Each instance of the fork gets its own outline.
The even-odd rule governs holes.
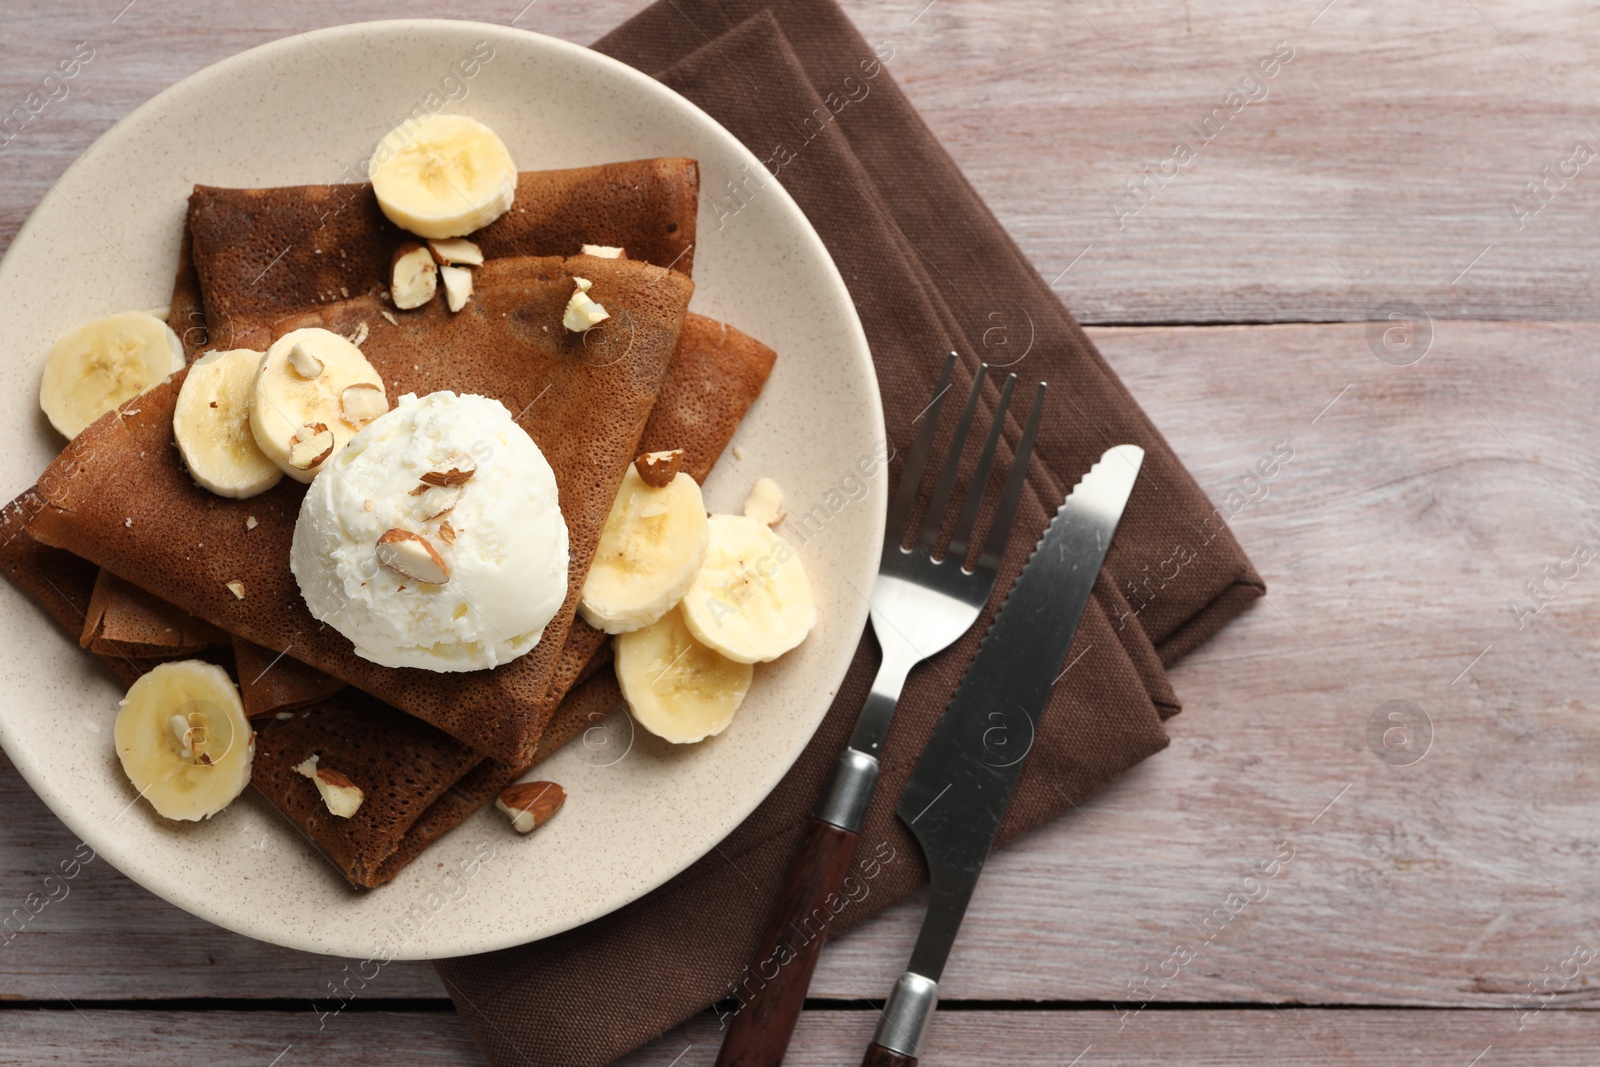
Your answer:
[[[716,1062],[717,1067],[777,1067],[783,1060],[830,923],[860,889],[845,889],[860,831],[878,781],[882,751],[903,684],[913,667],[949,646],[974,625],[992,594],[1014,517],[1042,408],[1045,384],[1039,383],[1004,489],[974,568],[965,566],[1005,413],[1018,377],[1009,374],[946,552],[934,555],[988,367],[980,364],[919,530],[908,524],[956,359],[954,351],[948,356],[888,512],[885,540],[871,602],[872,627],[882,651],[881,664],[850,741],[837,762],[823,800],[810,819],[756,953],[735,987],[738,1005]],[[875,874],[879,857],[862,866]]]

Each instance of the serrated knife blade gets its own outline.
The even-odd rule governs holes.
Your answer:
[[[906,973],[902,976],[880,1022],[875,1044],[902,1057],[914,1057],[937,997],[937,984],[974,888],[992,846],[1054,686],[1063,674],[1063,663],[1145,455],[1137,445],[1118,445],[1106,451],[1061,505],[1020,574],[923,751],[898,802],[897,812],[921,845],[931,874],[931,901]]]

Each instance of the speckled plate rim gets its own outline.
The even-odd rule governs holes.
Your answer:
[[[827,575],[827,583],[845,582],[856,595],[837,596],[823,606],[828,649],[825,657],[812,656],[762,689],[761,675],[741,718],[755,714],[755,703],[789,701],[798,710],[781,750],[765,754],[730,784],[738,794],[708,821],[678,835],[678,848],[635,879],[617,881],[579,907],[553,919],[530,914],[526,922],[485,929],[480,923],[436,921],[415,937],[394,943],[395,918],[382,907],[368,908],[372,921],[331,934],[316,925],[289,924],[242,904],[274,886],[252,885],[237,898],[217,899],[162,862],[171,858],[149,848],[148,834],[124,836],[107,822],[108,807],[93,808],[80,801],[71,775],[63,775],[58,753],[45,751],[23,725],[23,700],[0,701],[0,743],[20,773],[53,812],[101,857],[156,895],[214,924],[257,939],[304,951],[358,958],[370,953],[375,942],[386,949],[382,958],[423,959],[466,955],[509,947],[556,934],[625,906],[672,878],[708,852],[767,797],[798,758],[826,714],[865,626],[870,605],[860,592],[871,588],[882,538],[887,477],[863,478],[862,495],[846,502],[855,511],[834,526],[848,545],[832,545],[836,575]],[[9,294],[24,270],[37,275],[42,234],[71,212],[94,227],[67,195],[90,188],[112,147],[132,129],[143,127],[192,94],[239,89],[239,79],[262,63],[357,41],[376,48],[391,40],[404,47],[408,35],[439,33],[441,38],[471,33],[532,62],[542,59],[576,64],[644,105],[676,116],[719,144],[742,173],[763,174],[762,162],[700,108],[639,71],[579,45],[510,27],[456,20],[396,20],[339,26],[288,37],[242,52],[196,72],[145,102],[107,131],[62,174],[23,225],[0,264],[0,311],[10,304]],[[828,304],[829,345],[836,349],[849,387],[859,402],[850,425],[825,427],[828,433],[850,436],[859,448],[883,449],[884,433],[881,405],[866,339],[841,276],[805,215],[776,180],[766,179],[758,212],[788,240],[809,285],[816,286]],[[695,308],[716,316],[722,304],[708,266],[716,261],[715,235],[702,211]],[[13,401],[10,422],[30,437],[22,452],[38,452],[31,437],[45,438],[33,408],[38,366],[22,360],[26,367],[11,377],[35,383]],[[407,918],[415,909],[416,887],[403,898],[396,892],[408,875],[445,846],[446,837],[389,886],[364,894],[332,892],[335,908],[343,898],[355,909],[391,893]],[[742,497],[720,467],[707,486],[708,506],[730,511]],[[247,791],[245,803],[198,827],[209,827],[242,806],[246,835],[277,816]],[[49,664],[31,665],[24,654],[7,656],[6,680],[13,684],[40,681],[28,672],[49,671]],[[783,397],[770,395],[789,379],[777,372],[757,408],[781,413]],[[41,614],[13,606],[6,616],[24,615],[23,626],[48,628]],[[64,684],[100,689],[89,676],[99,668],[88,665]],[[98,762],[87,761],[89,774],[115,769],[114,752]],[[221,837],[202,843],[173,834],[184,848],[214,847]],[[326,907],[331,894],[321,891],[322,901],[307,899],[300,910]],[[320,858],[312,857],[324,878],[343,883]],[[32,476],[12,469],[7,477],[28,479],[10,488],[14,493],[27,485]],[[304,878],[305,863],[292,858],[284,865]],[[4,592],[15,606],[25,600],[6,583]],[[781,287],[760,297],[778,302],[786,298]],[[291,838],[295,831],[280,820],[275,833]],[[660,755],[660,766],[680,760],[683,753]],[[781,339],[765,338],[780,348],[780,372],[786,363]],[[560,817],[529,841],[557,830]],[[509,839],[493,846],[495,852],[519,844]],[[562,764],[569,773],[583,773],[568,759]],[[337,180],[308,174],[299,181]],[[639,158],[624,151],[609,158]],[[156,817],[146,810],[137,814],[154,822]],[[309,854],[304,843],[294,839],[293,845]],[[75,647],[70,654],[88,660]],[[109,750],[109,719],[104,737]],[[560,161],[538,165],[575,165]]]

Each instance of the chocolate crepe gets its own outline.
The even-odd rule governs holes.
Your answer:
[[[761,158],[814,224],[850,289],[874,354],[890,449],[906,454],[947,350],[963,355],[952,393],[960,397],[981,358],[1052,386],[999,586],[1008,587],[1051,510],[1105,447],[1125,441],[1145,447],[1146,461],[1067,664],[1076,663],[1056,687],[1002,828],[999,845],[1071,807],[1167,742],[1160,720],[1178,706],[1161,668],[1218,629],[1263,590],[1228,527],[1053,293],[1005,233],[892,81],[896,35],[868,44],[831,0],[673,0],[651,6],[597,47],[658,77],[705,109]],[[603,1064],[724,997],[760,995],[743,970],[778,893],[785,867],[868,691],[879,658],[874,640],[865,637],[822,727],[783,781],[744,823],[684,873],[624,910],[533,945],[436,964],[465,1022],[494,1065]],[[989,621],[987,614],[965,638],[912,673],[899,703],[877,793],[861,836],[860,860],[874,860],[869,893],[830,921],[833,937],[926,882],[918,847],[892,813],[900,790]],[[1022,427],[1014,414],[1003,423],[1002,464],[1008,460]],[[997,374],[984,389],[978,425],[992,415],[998,392]],[[904,461],[890,465],[892,487]]]
[[[47,505],[35,486],[30,488],[0,509],[0,570],[23,593],[33,598],[67,636],[76,642],[82,634],[99,569],[91,563],[65,551],[38,543],[27,533],[35,516]],[[95,652],[95,658],[126,687],[158,663],[176,657],[168,656],[134,656],[115,651]]]
[[[229,637],[216,627],[182,611],[106,571],[99,570],[85,612],[79,644],[95,653],[126,657],[180,657],[229,643]]]
[[[272,328],[280,318],[361,295],[387,292],[393,250],[411,237],[393,224],[380,211],[369,183],[246,189],[196,186],[191,197],[187,224],[211,348],[264,348],[276,334]],[[576,255],[584,243],[625,247],[628,258],[692,273],[699,171],[693,159],[651,159],[564,170],[521,173],[512,209],[470,237],[489,259],[529,256]]]
[[[389,855],[418,816],[479,760],[475,752],[441,731],[411,716],[406,716],[355,690],[348,690],[307,710],[259,721],[251,781],[354,885],[374,886],[377,866]],[[313,782],[294,769],[313,754],[319,757],[317,768],[340,772],[364,792],[360,807],[347,819],[331,814]]]
[[[678,337],[693,283],[676,272],[638,262],[581,257],[496,260],[477,269],[474,297],[459,314],[450,314],[440,300],[388,322],[377,299],[359,296],[280,325],[283,330],[315,325],[346,333],[365,322],[371,333],[363,348],[394,396],[445,389],[488,395],[504,402],[539,445],[554,470],[570,543],[569,597],[534,651],[494,670],[451,674],[380,667],[356,656],[347,638],[311,619],[288,567],[288,551],[303,486],[289,479],[249,500],[225,500],[196,487],[170,446],[173,404],[183,373],[95,423],[72,441],[41,478],[39,489],[48,502],[30,528],[37,539],[78,554],[239,637],[293,655],[445,730],[485,754],[512,763],[527,762],[553,705],[544,701],[600,527],[636,446]],[[559,325],[576,274],[592,279],[591,295],[613,312],[611,321],[580,336]],[[228,581],[243,581],[247,597],[238,599],[225,587]]]
[[[231,638],[238,683],[246,715],[251,718],[300,708],[323,701],[345,687],[345,683],[283,652],[276,652],[238,637]]]

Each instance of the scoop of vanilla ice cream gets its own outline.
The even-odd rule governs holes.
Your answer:
[[[536,444],[496,399],[442,391],[419,398],[412,394],[358,432],[315,478],[304,497],[292,540],[290,566],[312,615],[351,639],[359,656],[385,666],[422,668],[442,672],[487,669],[530,652],[566,597],[569,549],[553,471]],[[422,536],[449,570],[445,582],[423,583],[379,561],[378,542],[391,529]],[[426,474],[472,469],[461,489],[415,494]],[[454,506],[444,514],[428,517],[454,498]]]

